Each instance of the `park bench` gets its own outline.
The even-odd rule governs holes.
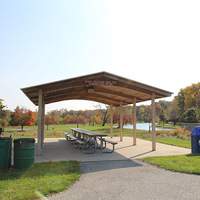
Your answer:
[[[74,148],[79,149],[81,149],[83,153],[88,154],[94,153],[96,151],[89,152],[85,152],[84,149],[87,143],[86,141],[80,140],[76,137],[69,134],[70,133],[64,132],[65,136],[66,136],[66,140],[71,144],[72,144]]]
[[[66,140],[71,144],[75,141],[79,139],[75,137],[66,132],[64,132],[65,136],[66,136]]]
[[[103,141],[105,145],[104,146],[101,150],[103,154],[104,153],[112,153],[114,151],[116,143],[117,145],[118,143],[105,138],[102,138],[102,142]],[[109,143],[112,145],[113,145],[113,149],[110,151],[102,151],[102,149],[105,149],[106,148],[106,144]]]
[[[78,148],[81,149],[84,154],[94,154],[96,150],[94,147],[92,151],[86,151],[84,150],[88,150],[90,146],[88,146],[88,141],[84,140],[76,140],[73,145],[76,149],[77,147],[76,145],[78,144]]]

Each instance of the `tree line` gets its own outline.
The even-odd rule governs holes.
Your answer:
[[[155,103],[156,117],[156,122],[164,124],[168,122],[173,122],[175,126],[177,122],[182,123],[184,122],[195,123],[199,122],[200,110],[200,83],[197,83],[180,90],[177,96],[176,95],[172,101],[161,100]],[[98,104],[95,110],[81,110],[77,111],[64,109],[57,110],[53,110],[48,112],[45,117],[45,123],[47,126],[51,124],[76,124],[77,128],[80,124],[87,124],[91,125],[100,124],[104,127],[105,123],[110,123],[110,106],[106,106],[106,108],[102,108],[101,104]],[[37,125],[37,112],[33,112],[25,108],[17,106],[14,112],[7,110],[5,105],[3,105],[3,101],[4,100],[0,99],[0,127],[13,126],[21,126],[23,131],[23,127],[26,126]],[[141,105],[136,107],[136,116],[138,122],[151,122],[151,105]],[[129,124],[133,123],[132,122],[133,111],[132,106],[123,106],[123,125]],[[113,123],[120,125],[119,124],[119,107],[115,107],[117,108],[113,108]]]

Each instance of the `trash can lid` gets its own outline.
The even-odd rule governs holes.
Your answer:
[[[7,137],[0,137],[0,140],[9,140],[13,138]]]
[[[191,136],[200,136],[200,127],[195,127],[192,129]]]
[[[19,139],[14,139],[14,143],[17,142],[15,143],[20,142],[30,142],[35,143],[35,139],[33,138],[17,138]]]

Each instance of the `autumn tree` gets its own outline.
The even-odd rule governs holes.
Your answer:
[[[200,89],[200,83],[196,84],[192,84],[192,85],[187,87],[184,89],[185,103],[185,111],[189,108],[195,107],[197,106],[196,103],[196,98],[198,93]]]
[[[97,124],[101,124],[102,122],[101,118],[101,114],[100,113],[96,113],[96,114],[91,116],[90,119],[90,124],[91,122],[94,127],[95,123]]]
[[[65,116],[64,120],[64,124],[73,124],[74,122],[75,121],[73,116],[68,114],[69,115]]]
[[[186,114],[186,111],[188,115],[191,111],[193,113],[197,112],[190,108],[196,108],[199,116],[200,114],[200,82],[196,84],[192,84],[191,86],[187,86],[186,88],[180,90],[180,91],[176,97],[175,98],[178,102],[178,106],[180,110],[180,121],[191,121]]]
[[[144,118],[145,114],[145,110],[144,106],[138,106],[140,107],[136,110],[138,110],[137,113],[137,117],[138,121],[142,122],[143,121],[144,121],[145,116]]]
[[[122,126],[129,124],[131,124],[133,122],[132,119],[132,111],[128,109],[128,106],[124,106],[123,108],[122,121]],[[120,109],[118,106],[117,108],[113,108],[113,123],[118,123],[118,127],[120,127]]]
[[[45,124],[47,125],[47,129],[48,131],[48,127],[51,123],[52,125],[52,119],[50,118],[53,118],[49,115],[48,115],[46,116],[45,117]]]
[[[86,123],[86,118],[84,116],[78,115],[80,116],[76,116],[74,119],[77,126],[77,129],[80,124],[85,125]]]
[[[21,108],[18,106],[17,106],[14,113],[13,114],[13,120],[15,124],[15,125],[19,126],[17,125],[21,126],[23,132],[23,127],[26,126],[33,126],[36,120],[34,116],[34,113],[30,110],[24,109],[26,108]]]
[[[109,106],[106,106],[106,108],[103,108],[102,104],[99,104],[95,106],[97,109],[102,115],[102,126],[106,126],[105,125],[109,117]]]
[[[178,102],[175,98],[172,102],[172,103],[168,109],[167,112],[167,116],[168,120],[173,122],[174,126],[176,125],[176,124],[179,120],[181,115],[180,114],[180,109],[178,105]]]

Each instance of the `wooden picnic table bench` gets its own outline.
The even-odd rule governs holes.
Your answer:
[[[64,132],[65,136],[66,136],[66,140],[70,143],[72,143],[77,140],[79,139],[75,137],[74,136],[69,134],[70,133]]]
[[[74,148],[79,149],[81,149],[83,153],[88,153],[86,154],[93,153],[95,152],[87,152],[83,151],[88,148],[86,148],[87,141],[82,140],[84,139],[79,139],[79,138],[72,135],[66,132],[64,132],[65,136],[66,136],[66,140],[71,144],[72,144]]]
[[[104,141],[105,146],[101,149],[102,152],[103,153],[112,153],[114,150],[116,144],[118,144],[118,143],[108,139],[104,138],[102,138],[103,143]],[[103,151],[102,149],[104,149],[106,148],[106,143],[109,143],[113,145],[113,149],[110,151]]]
[[[83,148],[82,152],[84,153],[95,153],[96,151],[96,149],[101,149],[102,147],[102,142],[99,146],[97,142],[97,137],[101,139],[102,137],[107,136],[107,134],[101,133],[96,132],[83,129],[79,128],[71,128],[71,129],[74,134],[74,136],[78,137],[79,139],[79,140],[81,139],[82,141],[86,141],[85,147]],[[87,149],[88,150],[91,146],[93,149],[93,151],[92,152],[90,151],[83,151]],[[78,132],[78,136],[77,135]]]
[[[107,136],[107,134],[90,131],[84,129],[78,128],[71,128],[73,135],[70,134],[66,132],[63,133],[66,135],[66,139],[68,140],[70,144],[73,144],[74,148],[78,148],[82,150],[83,153],[88,154],[95,153],[96,151],[96,149],[101,149],[101,152],[104,153],[111,153],[114,151],[116,143],[117,145],[118,143],[102,137]],[[113,147],[111,151],[108,151],[102,150],[106,148],[106,144],[109,143],[114,146]],[[100,146],[97,142],[97,138],[101,141],[100,144]],[[87,150],[92,147],[93,151],[84,151]],[[103,145],[104,142],[104,147]]]

